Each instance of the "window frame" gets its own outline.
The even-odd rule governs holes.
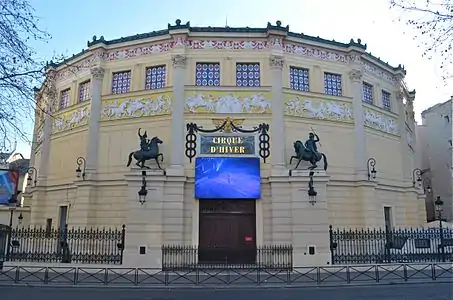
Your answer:
[[[112,72],[111,83],[111,94],[117,95],[124,94],[131,92],[132,84],[132,71],[131,69],[127,69],[125,70],[121,70]],[[114,80],[114,76],[122,73],[129,73],[130,76],[129,87],[128,91],[117,93],[119,92],[114,92],[113,89],[114,89],[113,84]]]
[[[167,64],[163,63],[162,64],[150,65],[145,67],[144,74],[144,89],[147,90],[154,90],[161,89],[167,87],[168,73]],[[165,78],[163,82],[161,87],[152,88],[151,85],[152,85],[152,81],[150,81],[150,88],[147,88],[147,73],[148,69],[152,69],[159,68],[159,67],[163,67],[164,69],[164,74]]]
[[[255,88],[260,87],[262,86],[261,77],[262,67],[260,62],[258,61],[252,62],[254,61],[236,61],[235,64],[235,70],[234,68],[235,76],[235,85],[236,87],[245,88]],[[238,75],[237,68],[238,70],[238,65],[258,65],[259,67],[259,84],[258,86],[254,85],[252,86],[248,85],[246,86],[242,85],[238,85],[238,78],[237,73]],[[249,72],[248,69],[247,72]],[[256,80],[255,78],[254,81]]]
[[[343,76],[341,73],[337,73],[328,71],[324,71],[323,74],[323,78],[324,94],[327,95],[332,96],[343,97],[344,95],[344,85]],[[326,78],[327,75],[332,75],[339,76],[340,78],[341,88],[340,92],[341,91],[340,95],[336,94],[331,94],[327,93]]]
[[[392,104],[391,93],[383,89],[381,91],[382,97],[381,95],[382,107],[383,109],[390,112],[392,111]],[[388,95],[388,108],[385,104],[384,99],[384,95]]]
[[[289,72],[289,88],[292,90],[302,92],[310,92],[310,87],[311,89],[310,82],[310,70],[309,68],[301,67],[290,65],[288,70]],[[307,83],[308,88],[307,90],[303,89],[296,89],[292,87],[291,86],[291,72],[294,70],[299,70],[297,71],[303,70],[301,71],[306,71],[307,75],[308,85]],[[293,84],[294,86],[294,83]]]
[[[222,65],[220,61],[196,61],[195,64],[195,72],[194,85],[200,87],[220,87],[221,85],[221,81],[222,75],[221,71],[222,69]],[[218,77],[219,84],[217,85],[213,84],[211,85],[207,84],[205,85],[201,84],[197,84],[198,79],[197,74],[198,72],[197,67],[200,65],[204,65],[202,64],[211,65],[218,65],[219,69],[219,79]],[[200,80],[203,80],[201,77]]]
[[[59,102],[58,109],[59,110],[63,110],[69,107],[70,106],[71,98],[71,88],[70,87],[60,90]],[[63,101],[63,94],[66,93],[67,91],[67,101],[66,106],[63,107],[62,105]]]
[[[77,101],[78,103],[82,103],[90,100],[91,98],[91,79],[87,79],[87,80],[80,82],[78,86],[78,90]],[[85,85],[86,83],[88,86],[87,98],[82,100],[81,101],[80,95],[81,97],[81,87]]]
[[[365,81],[362,81],[362,101],[367,104],[372,105],[376,104],[375,103],[374,86],[371,84]],[[365,87],[366,87],[370,88],[371,94],[370,92],[371,98],[371,102],[368,102],[366,98],[365,100]]]

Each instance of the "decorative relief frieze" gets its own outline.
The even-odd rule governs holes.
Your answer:
[[[364,125],[371,128],[390,134],[399,136],[399,133],[398,123],[397,119],[375,110],[369,109],[371,108],[364,107]]]
[[[266,40],[187,40],[187,47],[190,49],[207,49],[228,50],[261,50],[266,49],[270,46]]]
[[[235,113],[239,114],[244,113],[270,113],[271,109],[270,92],[234,92],[211,91],[202,92],[196,91],[198,92],[190,92],[186,93],[186,108],[186,112],[195,113]]]
[[[145,117],[163,115],[167,115],[171,113],[172,101],[172,92],[165,92],[139,98],[126,98],[122,99],[106,100],[102,102],[101,120],[105,121],[110,120],[114,120],[132,118]]]
[[[385,80],[392,82],[394,84],[399,84],[399,82],[397,78],[393,76],[389,73],[379,69],[366,62],[362,60],[360,62],[363,68],[363,70]]]
[[[289,94],[285,94],[285,115],[301,117],[307,118],[340,122],[353,123],[354,121],[352,103],[322,99],[310,99],[295,95]]]
[[[61,81],[73,76],[82,71],[93,67],[98,65],[102,61],[106,59],[108,54],[103,50],[99,49],[99,50],[94,51],[92,55],[85,59],[75,64],[68,65],[67,67],[62,70],[57,72],[56,79],[57,81]]]
[[[52,132],[57,133],[78,127],[88,124],[90,113],[90,107],[87,103],[86,105],[78,107],[69,111],[67,111],[57,115],[56,116],[53,122]]]

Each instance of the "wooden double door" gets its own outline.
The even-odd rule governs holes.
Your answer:
[[[199,263],[216,264],[251,264],[255,263],[256,257],[256,223],[255,200],[200,200],[199,229]]]

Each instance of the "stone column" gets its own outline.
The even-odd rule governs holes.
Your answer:
[[[184,90],[185,76],[186,56],[178,54],[172,56],[173,72],[173,93],[171,127],[172,132],[171,137],[171,157],[170,166],[167,170],[167,175],[184,175],[184,148],[181,144],[185,142],[184,132],[185,128],[184,123],[184,111],[185,107]]]
[[[271,80],[272,84],[272,92],[271,90],[272,100],[271,104],[272,106],[271,141],[272,175],[283,175],[283,172],[287,174],[286,170],[285,153],[285,147],[286,143],[285,138],[284,104],[282,76],[282,72],[284,61],[283,57],[275,55],[271,55],[270,58]]]
[[[368,157],[367,158],[366,143],[366,135],[364,125],[364,114],[362,96],[362,74],[361,70],[357,69],[352,69],[349,74],[351,81],[351,88],[353,100],[353,107],[355,123],[355,166],[356,180],[360,181],[367,179],[367,165],[366,165]]]
[[[104,74],[104,70],[100,67],[96,67],[91,69],[91,73],[92,77],[91,82],[91,93],[90,114],[88,133],[88,139],[86,153],[86,171],[87,179],[93,179],[94,175],[97,170],[98,161],[99,141],[99,137],[101,109],[102,104],[101,99],[102,83]]]

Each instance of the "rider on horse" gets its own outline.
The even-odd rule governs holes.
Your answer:
[[[309,133],[309,138],[305,143],[305,147],[311,152],[314,157],[318,158],[320,154],[318,151],[316,143],[320,141],[318,135],[312,132]]]

